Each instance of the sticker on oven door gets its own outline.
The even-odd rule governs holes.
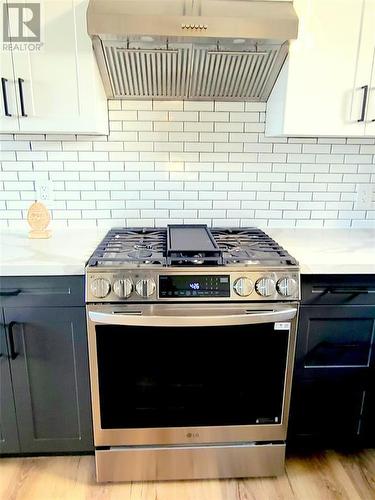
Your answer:
[[[282,322],[278,322],[274,324],[274,330],[290,330],[291,324],[290,322],[286,322],[280,323]]]

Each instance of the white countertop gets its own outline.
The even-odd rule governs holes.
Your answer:
[[[60,229],[54,230],[50,239],[28,239],[28,230],[0,230],[0,276],[42,276],[65,275],[83,275],[86,262],[98,244],[104,236],[107,231],[93,228],[89,230],[75,229]]]
[[[106,233],[106,229],[93,228],[91,229],[55,229],[51,238],[44,240],[32,240],[28,238],[27,230],[1,230],[0,235],[0,276],[83,275],[86,262],[98,244]],[[300,262],[301,274],[375,274],[375,229],[274,229],[268,228],[264,230]]]
[[[273,229],[269,228],[264,230],[300,262],[301,274],[375,274],[375,229]]]

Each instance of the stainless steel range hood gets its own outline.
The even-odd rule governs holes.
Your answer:
[[[263,101],[267,100],[288,52],[289,40],[297,38],[298,20],[291,1],[285,0],[274,1],[270,0],[257,1],[247,0],[90,0],[87,16],[88,27],[107,94],[110,98],[181,99],[205,99]]]

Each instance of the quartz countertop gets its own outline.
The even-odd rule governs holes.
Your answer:
[[[106,233],[106,229],[95,228],[89,229],[54,229],[51,239],[33,240],[28,238],[27,230],[18,230],[5,229],[0,232],[0,276],[22,276],[83,275],[86,262]],[[263,230],[279,243],[294,257],[299,261],[302,274],[375,274],[375,229],[275,229],[267,228]]]
[[[375,274],[375,229],[275,229],[267,228],[266,232],[300,262],[301,274]]]
[[[0,235],[0,276],[43,276],[66,275],[83,275],[86,262],[107,231],[98,229],[67,229],[54,230],[50,239],[28,239],[28,230],[1,230]]]

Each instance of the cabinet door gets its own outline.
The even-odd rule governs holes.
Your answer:
[[[9,356],[6,339],[5,330],[3,323],[2,311],[0,308],[0,454],[18,453],[20,452],[16,417],[12,387],[9,362]]]
[[[72,133],[76,132],[95,133],[99,125],[96,121],[96,109],[105,103],[105,98],[101,99],[97,86],[99,77],[95,74],[94,57],[90,39],[87,33],[84,14],[86,11],[87,1],[73,0],[43,0],[41,4],[41,40],[43,45],[40,50],[17,52],[14,57],[14,70],[17,83],[21,79],[25,113],[28,117],[20,116],[20,132],[47,132]],[[106,131],[107,121],[105,117],[101,124],[102,130]],[[24,0],[25,6],[35,0]],[[17,88],[19,101],[21,97],[21,89]]]
[[[16,308],[6,307],[4,311],[6,325],[12,324],[15,351],[19,354],[11,363],[11,370],[17,414],[21,451],[27,453],[87,451],[93,449],[86,333],[85,314],[84,308],[32,308],[28,307]]]
[[[295,367],[291,403],[289,437],[293,442],[309,441],[313,444],[328,445],[334,443],[346,443],[360,440],[363,426],[364,407],[371,378],[371,367],[374,361],[375,306],[316,306],[301,306],[298,329]]]
[[[20,117],[20,127],[22,132],[33,132],[52,131],[57,125],[61,132],[74,128],[73,119],[79,116],[79,101],[77,75],[76,46],[74,4],[74,0],[44,0],[41,4],[43,15],[43,21],[41,27],[41,37],[43,45],[40,51],[31,51],[15,54],[14,65],[16,79],[23,79],[24,106],[26,117]],[[34,3],[33,0],[24,0],[25,6],[29,3]]]
[[[375,447],[375,373],[373,373],[370,384],[365,396],[364,403],[363,420],[362,418],[361,434],[362,440],[364,445],[368,447]]]
[[[357,382],[349,379],[331,378],[324,380],[307,380],[297,383],[293,385],[289,424],[288,439],[291,443],[310,444],[316,446],[345,445],[356,442],[359,438],[361,427],[361,414],[365,392]]]
[[[371,70],[371,61],[366,52],[361,59],[361,67],[358,66],[358,58],[362,20],[363,0],[294,0],[293,4],[299,18],[299,32],[298,39],[291,42],[290,53],[268,102],[266,131],[267,135],[363,136],[365,132],[365,122],[358,122],[362,114],[363,91],[361,87],[369,83]]]
[[[0,132],[2,133],[19,131],[19,125],[17,105],[16,94],[16,90],[14,78],[12,58],[12,51],[6,47],[11,44],[4,42],[4,46],[0,52],[0,76],[1,80],[0,85],[1,98],[0,111]],[[3,17],[7,4],[6,0],[0,0],[0,20],[2,27],[4,22]]]
[[[374,356],[375,307],[371,306],[301,306],[300,313],[297,340],[296,357],[296,372],[305,378],[323,374],[328,376],[339,371],[369,370]]]
[[[362,38],[363,42],[362,45],[367,48],[368,58],[371,58],[372,62],[372,72],[368,99],[368,103],[366,117],[366,136],[375,136],[375,0],[366,0],[363,31]]]

